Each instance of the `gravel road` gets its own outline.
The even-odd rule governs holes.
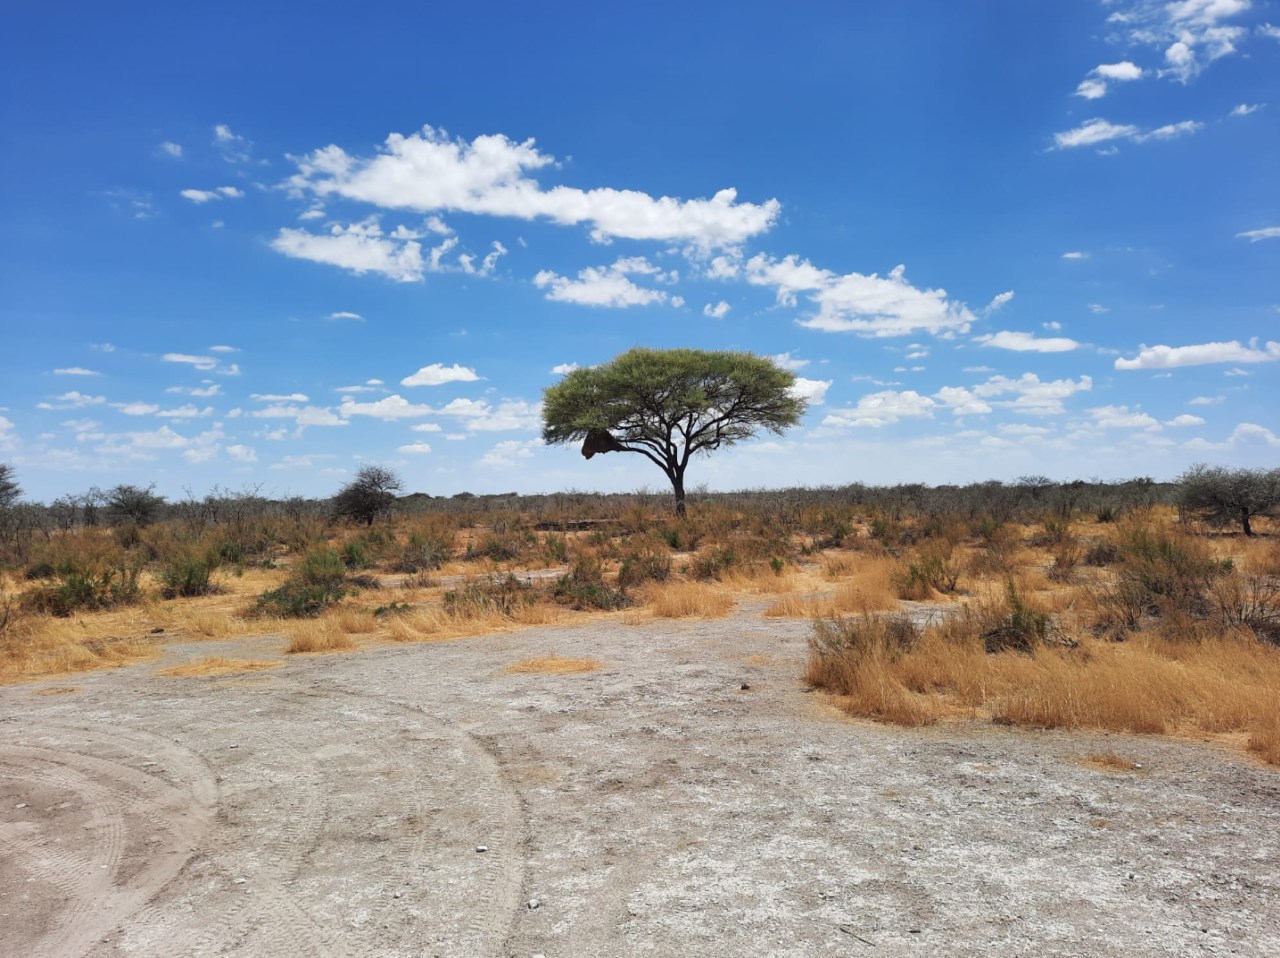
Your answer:
[[[280,638],[166,645],[160,661],[53,682],[0,688],[0,956],[139,956],[386,956],[896,956],[1280,955],[1280,775],[1243,757],[1194,743],[1149,738],[1017,731],[975,722],[916,732],[851,721],[800,684],[808,624],[762,619],[754,604],[723,620],[624,624],[620,618],[448,642],[372,647],[351,655],[292,656],[276,671],[223,678],[161,678],[156,668],[209,655],[279,658]],[[600,659],[604,668],[584,675],[510,674],[507,665],[550,654]],[[1084,763],[1095,752],[1115,752],[1142,765],[1140,772],[1105,772]]]

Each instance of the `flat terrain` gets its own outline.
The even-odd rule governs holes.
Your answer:
[[[625,623],[621,617],[447,642],[374,646],[349,655],[294,656],[272,671],[222,677],[163,677],[157,669],[208,656],[279,659],[280,638],[164,645],[160,659],[119,670],[0,688],[0,955],[25,956],[560,956],[1115,955],[1280,955],[1280,775],[1235,753],[1168,739],[1015,731],[973,721],[918,732],[852,721],[800,683],[809,623],[761,619],[756,605],[723,620]],[[600,670],[581,674],[508,673],[517,661],[551,655],[600,660]],[[1142,768],[1106,771],[1087,758],[1112,752]]]

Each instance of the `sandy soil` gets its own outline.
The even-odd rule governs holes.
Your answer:
[[[915,732],[850,721],[799,683],[808,625],[761,619],[755,605],[726,620],[625,625],[622,620],[332,656],[293,657],[279,670],[229,678],[159,678],[157,668],[204,656],[278,657],[278,638],[167,646],[161,660],[107,673],[0,689],[0,956],[571,956],[1124,955],[1280,955],[1280,774],[1196,742],[1017,731],[976,723]],[[583,675],[507,674],[509,664],[550,654],[601,659],[604,669]],[[1115,752],[1142,765],[1138,772],[1105,772],[1084,763],[1094,752]]]

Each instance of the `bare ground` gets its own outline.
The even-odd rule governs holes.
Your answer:
[[[220,678],[159,678],[156,668],[208,655],[277,658],[278,638],[168,645],[161,661],[51,683],[0,688],[0,956],[575,956],[1116,955],[1280,955],[1280,775],[1245,758],[1194,743],[1149,738],[1014,731],[974,722],[917,732],[850,721],[800,683],[808,623],[762,620],[753,604],[727,620],[625,624],[619,619],[433,644],[375,647],[353,655],[296,657],[272,672]],[[552,654],[600,659],[606,667],[583,675],[508,674],[512,662]],[[1142,765],[1134,773],[1095,769],[1084,760],[1106,751]]]

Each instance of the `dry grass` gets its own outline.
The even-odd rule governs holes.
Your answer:
[[[764,611],[763,616],[773,618],[811,618],[895,610],[899,605],[893,578],[897,566],[894,559],[884,556],[842,552],[824,556],[823,573],[827,579],[839,579],[841,584],[830,590],[812,591],[805,595],[788,594]]]
[[[603,667],[603,663],[594,659],[563,658],[553,655],[546,657],[525,659],[508,667],[505,671],[509,673],[532,674],[573,674],[594,672]]]
[[[15,623],[0,636],[0,683],[18,682],[40,677],[97,670],[122,666],[152,657],[156,654],[154,642],[139,635],[140,629],[131,626],[123,635],[102,627],[97,618],[57,619],[40,616]]]
[[[282,663],[278,661],[239,659],[214,656],[160,670],[156,674],[161,676],[176,677],[216,676],[261,671],[279,667]]]
[[[348,651],[357,648],[357,644],[334,618],[283,622],[279,630],[289,637],[289,642],[284,651],[291,654],[300,653],[326,653]]]
[[[1084,762],[1088,766],[1108,771],[1134,771],[1140,769],[1140,765],[1113,752],[1093,753],[1087,756]]]
[[[434,641],[497,633],[515,629],[561,622],[565,615],[560,608],[540,603],[520,605],[507,614],[495,609],[484,609],[469,605],[458,605],[452,611],[435,601],[415,606],[409,612],[387,617],[384,623],[385,637],[391,641],[404,642]]]
[[[708,584],[688,581],[674,581],[647,586],[642,593],[645,606],[650,609],[656,618],[718,618],[729,615],[735,604],[731,595]]]

